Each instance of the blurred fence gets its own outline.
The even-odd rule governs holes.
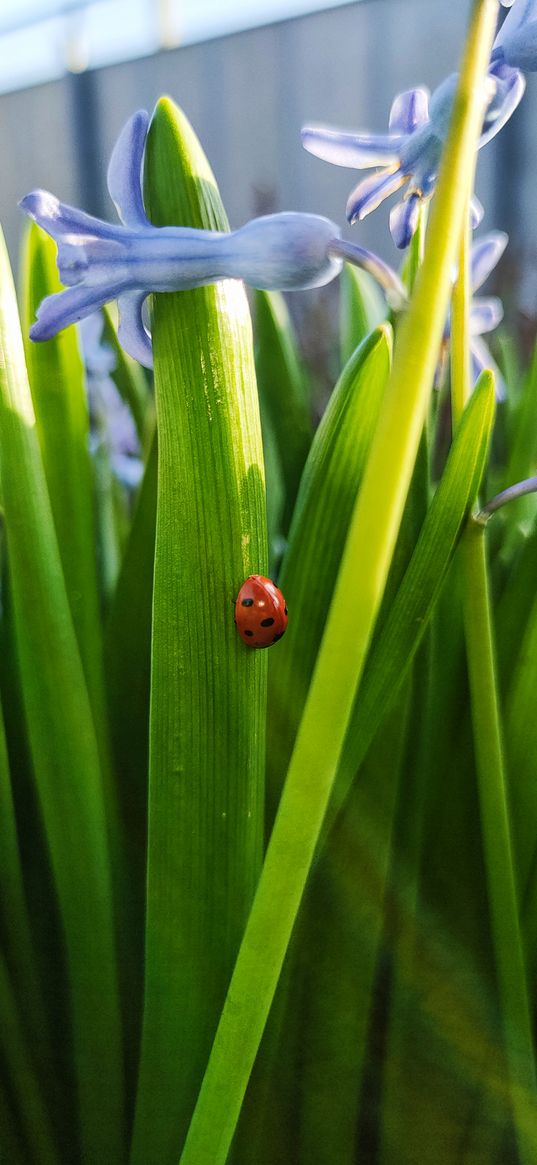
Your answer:
[[[422,82],[432,88],[457,66],[469,7],[469,0],[364,0],[346,5],[137,59],[0,96],[0,216],[14,255],[21,225],[16,203],[25,192],[40,185],[96,214],[113,214],[105,188],[106,164],[116,135],[130,113],[141,106],[151,109],[158,95],[166,92],[181,104],[199,134],[215,172],[233,227],[255,214],[279,209],[316,210],[343,224],[345,201],[357,174],[327,165],[303,152],[298,132],[305,121],[319,120],[334,125],[385,131],[392,96],[403,89]],[[537,221],[533,194],[537,157],[530,157],[537,96],[532,90],[506,131],[481,154],[478,189],[487,209],[485,225],[509,230],[514,244],[524,246],[530,259],[537,248]],[[361,226],[345,233],[388,256],[394,255],[386,231],[387,209],[383,207]],[[531,262],[526,273],[526,294],[532,296]]]

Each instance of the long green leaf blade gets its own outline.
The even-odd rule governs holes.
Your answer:
[[[361,269],[345,263],[340,277],[340,338],[341,360],[343,368],[356,349],[370,333],[386,319],[387,313],[386,304],[379,289],[370,275]]]
[[[70,607],[89,692],[98,722],[103,718],[102,638],[97,577],[93,484],[89,450],[89,425],[84,370],[75,327],[65,329],[49,341],[34,344],[28,337],[29,327],[43,298],[60,290],[56,261],[56,244],[33,223],[27,231],[23,268],[23,332],[28,372],[42,457]]]
[[[233,603],[242,582],[249,573],[266,573],[266,533],[263,465],[250,322],[244,290],[237,282],[214,287],[155,297],[153,319],[156,400],[159,452],[152,647],[149,823],[144,1017],[141,1064],[132,1154],[132,1165],[146,1165],[150,1159],[166,1165],[176,1162],[195,1100],[259,872],[262,843],[266,653],[247,650],[233,624]],[[169,100],[158,103],[148,137],[146,183],[149,209],[154,222],[226,229],[226,220],[209,166],[188,122]]]
[[[413,556],[388,615],[369,657],[349,728],[335,786],[331,814],[335,813],[346,797],[350,784],[393,701],[422,639],[456,547],[457,542],[476,496],[485,467],[494,415],[494,383],[490,374],[484,374],[469,403],[451,449],[443,475],[429,509]]]
[[[82,1144],[88,1159],[122,1162],[124,1150],[122,1056],[113,909],[107,827],[98,748],[90,705],[71,617],[36,432],[12,281],[6,253],[2,250],[0,284],[0,456],[6,536],[18,660],[33,767],[63,925],[68,967]]]
[[[340,562],[351,512],[359,487],[390,371],[391,347],[391,329],[381,326],[353,354],[340,377],[315,436],[303,476],[279,581],[291,614],[288,630],[279,650],[271,659],[269,671],[269,719],[271,731],[268,743],[268,793],[270,814],[274,815],[306,697]]]
[[[283,296],[276,292],[257,291],[255,296],[256,344],[256,366],[262,411],[267,413],[274,433],[282,471],[284,490],[284,503],[281,518],[281,532],[285,536],[289,528],[301,476],[312,438],[312,424],[304,374],[301,367],[288,311]]]

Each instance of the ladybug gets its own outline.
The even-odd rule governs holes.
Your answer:
[[[235,603],[235,622],[239,634],[246,645],[253,648],[266,648],[278,641],[284,635],[288,621],[288,612],[284,597],[272,580],[261,575],[252,575],[247,578],[241,587]]]

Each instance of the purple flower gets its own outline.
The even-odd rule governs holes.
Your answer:
[[[374,174],[362,180],[350,194],[347,205],[347,217],[351,223],[364,218],[386,198],[405,187],[404,198],[391,211],[390,228],[394,241],[399,248],[406,248],[416,229],[421,202],[430,198],[435,189],[442,152],[449,127],[458,76],[452,75],[437,88],[429,100],[428,91],[423,88],[412,89],[397,96],[391,108],[388,134],[360,134],[344,132],[321,126],[306,126],[302,132],[303,144],[308,151],[329,162],[357,169],[380,167]],[[483,145],[499,132],[520,101],[524,90],[524,77],[516,70],[500,65],[488,74],[486,82],[490,95],[479,146]],[[474,227],[483,215],[479,204],[474,199],[473,208]]]
[[[494,330],[503,318],[503,306],[499,297],[482,297],[474,295],[484,284],[504,253],[508,240],[507,234],[500,231],[492,231],[478,239],[472,245],[470,264],[470,282],[473,295],[470,310],[470,348],[472,376],[474,384],[485,368],[494,371],[496,382],[496,392],[498,399],[504,399],[506,393],[504,380],[482,336]],[[442,383],[451,333],[451,318],[448,319],[444,333],[443,353],[437,373],[437,383]]]
[[[144,301],[149,293],[194,288],[226,278],[239,278],[257,288],[286,290],[312,288],[330,282],[340,271],[344,259],[368,267],[395,301],[405,295],[399,279],[374,255],[341,239],[338,226],[318,215],[290,212],[261,217],[232,232],[218,232],[182,227],[154,227],[145,216],[141,179],[143,156],[148,124],[148,114],[141,110],[127,122],[114,149],[108,172],[108,188],[123,223],[115,226],[64,204],[47,191],[35,190],[20,202],[22,209],[53,237],[58,246],[57,262],[61,281],[68,288],[43,300],[29,334],[33,340],[46,340],[70,324],[79,321],[109,301],[117,299],[120,318],[118,337],[126,351],[148,367],[152,365],[151,340],[144,314]]]
[[[492,52],[492,62],[528,71],[537,71],[537,0],[517,0],[512,6],[503,0],[504,5],[511,8],[495,40]]]
[[[503,318],[503,306],[499,297],[483,297],[474,295],[483,285],[502,257],[508,242],[507,233],[493,230],[474,242],[471,252],[471,285],[473,296],[470,311],[470,349],[474,383],[484,369],[492,369],[495,374],[497,399],[505,398],[505,385],[500,372],[482,336],[494,330]]]

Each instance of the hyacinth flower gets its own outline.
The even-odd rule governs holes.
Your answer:
[[[395,245],[402,250],[407,247],[417,227],[420,205],[432,196],[436,185],[440,161],[450,122],[457,75],[451,75],[429,97],[427,89],[419,87],[396,96],[391,108],[388,134],[376,134],[344,132],[321,126],[305,126],[302,132],[303,145],[310,153],[337,165],[360,169],[378,167],[374,174],[363,179],[350,194],[347,205],[347,219],[352,223],[363,219],[389,197],[405,187],[404,198],[391,210],[390,228]],[[519,71],[500,64],[486,79],[488,101],[479,148],[496,135],[510,117],[523,95],[525,84],[523,76]],[[483,213],[475,198],[472,203],[473,225],[478,225]]]
[[[500,299],[494,296],[484,297],[474,295],[484,284],[504,253],[508,240],[507,233],[499,231],[491,231],[473,243],[470,258],[470,280],[472,292],[472,298],[470,310],[470,349],[472,378],[474,385],[485,368],[495,373],[496,393],[498,399],[505,399],[505,383],[486,343],[482,337],[495,329],[503,318],[503,306]],[[448,319],[444,333],[442,354],[437,374],[437,385],[443,381],[451,332],[451,320]]]
[[[503,318],[503,306],[501,300],[494,296],[483,297],[474,295],[483,285],[502,257],[508,242],[507,233],[499,231],[492,231],[475,242],[472,247],[470,261],[470,276],[473,295],[470,311],[470,331],[471,335],[470,348],[474,383],[485,369],[492,369],[495,374],[497,395],[499,399],[505,397],[505,385],[501,375],[482,336],[496,329]]]
[[[119,302],[119,339],[126,352],[148,367],[152,364],[151,340],[144,311],[144,302],[149,293],[195,288],[227,278],[241,279],[255,288],[284,290],[316,288],[337,277],[345,259],[370,270],[383,288],[392,307],[405,301],[405,291],[397,276],[375,255],[340,238],[339,227],[322,216],[295,212],[281,213],[258,218],[232,233],[179,227],[154,227],[143,210],[142,165],[148,126],[148,113],[139,110],[126,124],[115,146],[108,171],[108,188],[122,222],[115,226],[64,204],[47,191],[37,190],[24,197],[19,205],[57,242],[59,275],[66,289],[43,300],[29,334],[33,340],[45,340],[114,299]]]
[[[515,3],[505,5],[511,8],[497,36],[493,47],[491,59],[494,64],[500,64],[527,71],[537,71],[537,0],[515,0]]]

